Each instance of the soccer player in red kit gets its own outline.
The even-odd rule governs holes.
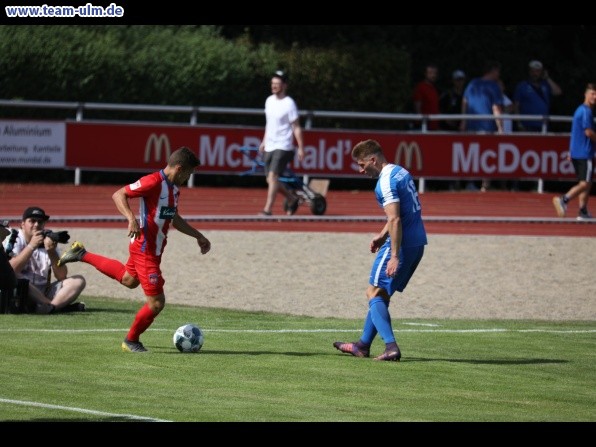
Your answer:
[[[202,254],[209,252],[212,244],[201,232],[194,228],[179,215],[177,209],[180,192],[179,187],[185,184],[194,170],[200,163],[195,154],[187,147],[181,147],[170,155],[167,166],[161,170],[142,177],[134,183],[123,187],[114,193],[112,197],[120,213],[128,220],[129,258],[126,265],[117,260],[109,258],[87,251],[82,243],[77,240],[60,258],[59,265],[80,261],[90,264],[102,273],[131,289],[136,288],[140,283],[146,297],[146,303],[138,312],[122,344],[122,350],[126,352],[143,352],[148,351],[140,341],[141,334],[145,332],[165,306],[164,283],[160,267],[161,258],[167,242],[167,236],[170,225],[180,232],[195,238]],[[140,217],[138,221],[128,203],[131,198],[140,198]]]

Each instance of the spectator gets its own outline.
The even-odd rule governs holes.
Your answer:
[[[439,108],[441,114],[462,114],[462,102],[465,85],[466,77],[465,73],[461,70],[456,70],[452,72],[451,87],[442,93],[439,99]],[[441,120],[439,124],[440,129],[447,131],[456,132],[460,130],[461,119],[453,119],[449,120]],[[449,182],[449,190],[454,191],[460,189],[460,180],[454,180]]]
[[[462,114],[462,102],[465,85],[466,75],[462,70],[455,70],[452,74],[451,87],[442,93],[439,99],[439,110],[441,114]],[[461,120],[457,119],[458,120],[440,120],[440,127],[442,130],[453,131],[459,131]]]
[[[62,265],[72,262],[84,262],[93,266],[100,272],[130,289],[142,286],[146,302],[137,313],[121,346],[123,352],[141,353],[147,351],[140,339],[141,335],[148,329],[165,306],[164,279],[161,270],[162,255],[167,244],[168,231],[172,227],[195,240],[202,255],[210,251],[211,243],[201,232],[190,225],[178,212],[178,205],[180,194],[180,187],[185,184],[200,162],[189,147],[180,147],[171,154],[164,168],[141,177],[134,183],[121,187],[112,196],[115,206],[128,222],[127,234],[130,239],[127,243],[129,252],[128,261],[124,264],[117,260],[87,251],[81,242],[75,241],[69,250],[64,253],[58,263]],[[129,199],[140,198],[140,217],[138,221],[130,207]]]
[[[490,120],[462,120],[460,126],[460,130],[464,131],[487,132],[494,132],[503,133],[503,124],[500,116],[503,111],[503,96],[498,83],[500,76],[501,66],[499,62],[495,61],[487,61],[485,64],[482,77],[472,79],[467,86],[464,92],[462,103],[462,113],[472,115],[494,115],[496,119]],[[481,191],[484,192],[489,189],[490,183],[487,178],[482,181]]]
[[[470,115],[494,115],[496,119],[486,120],[462,120],[460,126],[460,130],[465,131],[503,132],[502,121],[499,117],[502,113],[503,107],[503,96],[500,88],[497,82],[500,77],[501,64],[495,61],[489,61],[485,64],[483,77],[472,79],[469,83],[464,91],[462,102],[462,113]]]
[[[414,112],[417,114],[429,115],[430,114],[439,114],[439,94],[435,84],[438,77],[438,70],[437,66],[433,64],[430,64],[425,67],[424,79],[417,83],[414,89],[412,98],[413,100]],[[428,130],[439,130],[439,124],[437,120],[432,120],[428,122]]]
[[[47,236],[44,231],[46,222],[51,218],[43,209],[35,206],[26,209],[22,217],[21,228],[15,236],[14,241],[7,239],[4,244],[6,250],[11,252],[10,263],[17,277],[29,280],[29,301],[35,305],[33,311],[40,314],[57,312],[85,311],[85,304],[81,302],[75,302],[86,286],[86,282],[83,276],[79,275],[68,276],[67,266],[58,264],[60,253],[58,242]],[[51,280],[52,272],[55,276],[56,282]],[[7,249],[9,244],[13,245],[10,250]]]
[[[579,205],[578,220],[591,219],[592,217],[587,208],[593,179],[596,138],[594,127],[593,111],[596,105],[596,83],[588,83],[584,95],[584,102],[576,110],[573,117],[569,148],[569,157],[572,162],[578,181],[567,193],[560,197],[553,197],[553,204],[559,217],[565,217],[569,201],[576,197],[579,197]]]
[[[371,345],[378,333],[385,343],[385,351],[373,359],[380,361],[400,361],[401,351],[396,341],[388,308],[395,292],[403,292],[422,259],[428,241],[422,217],[422,209],[412,176],[405,168],[388,162],[378,142],[371,139],[357,143],[352,150],[352,157],[359,167],[359,172],[377,180],[375,191],[377,202],[383,209],[386,221],[380,232],[374,236],[369,245],[370,252],[376,254],[370,273],[366,295],[369,301],[368,309],[360,339],[355,342],[334,342],[333,346],[342,352],[357,357],[369,357]]]
[[[522,115],[548,115],[550,112],[550,108],[552,96],[558,96],[562,94],[562,91],[558,84],[552,80],[540,61],[532,60],[529,64],[529,74],[527,79],[518,83],[515,89],[513,98],[514,106],[514,113]],[[541,121],[523,121],[519,120],[516,125],[520,131],[537,132],[541,132],[543,124]]]
[[[259,148],[260,153],[264,153],[264,167],[268,188],[266,203],[260,214],[270,216],[272,211],[276,196],[279,191],[288,199],[287,214],[293,215],[298,207],[298,199],[283,184],[279,179],[288,164],[293,161],[295,153],[294,137],[298,145],[298,160],[303,160],[305,154],[304,150],[302,130],[296,104],[292,98],[286,94],[288,78],[284,71],[276,71],[271,80],[271,94],[266,100],[265,104],[266,126],[264,136]]]

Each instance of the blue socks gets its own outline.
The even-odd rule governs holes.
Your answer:
[[[375,297],[369,303],[369,310],[363,332],[362,341],[364,342],[368,341],[367,334],[367,327],[369,324],[369,320],[380,335],[386,344],[396,342],[391,323],[391,318],[388,309],[388,303],[380,297]]]
[[[378,332],[373,322],[371,314],[371,310],[369,308],[364,324],[362,335],[360,339],[356,344],[358,348],[364,348],[368,349],[369,348]]]

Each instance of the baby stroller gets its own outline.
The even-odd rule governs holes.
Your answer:
[[[296,175],[288,165],[279,179],[285,185],[287,189],[297,200],[289,200],[285,198],[283,204],[284,211],[288,212],[295,213],[299,206],[304,203],[309,204],[312,214],[317,215],[323,215],[326,210],[326,199],[324,195],[328,186],[328,180],[320,181],[312,181],[307,184],[304,183],[301,178]],[[241,175],[264,174],[264,162],[257,147],[244,146],[239,148],[243,154],[252,164],[251,169],[240,174]],[[315,191],[310,185],[314,182],[321,182],[323,193]]]

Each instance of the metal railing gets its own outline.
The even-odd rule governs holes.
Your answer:
[[[84,111],[124,111],[172,113],[189,114],[189,124],[194,125],[199,123],[199,115],[206,114],[264,116],[264,108],[241,108],[225,107],[154,105],[150,104],[124,104],[84,102],[33,101],[27,100],[10,100],[0,99],[0,106],[23,108],[65,109],[74,111],[76,121],[84,121]],[[308,110],[302,110],[298,112],[305,121],[305,129],[314,129],[314,121],[319,118],[365,119],[370,120],[415,122],[420,124],[420,128],[416,130],[422,133],[432,132],[428,125],[430,121],[451,120],[495,120],[495,115],[439,114],[424,115],[420,114],[331,111]],[[542,133],[548,133],[548,123],[572,123],[572,116],[546,115],[530,115],[502,114],[499,119],[509,119],[513,121],[538,121],[542,123]]]

